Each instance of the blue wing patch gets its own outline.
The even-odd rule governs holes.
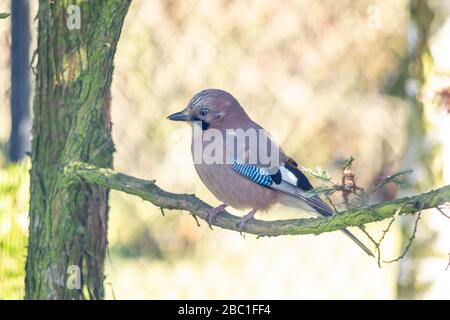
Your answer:
[[[274,182],[273,176],[277,176],[278,172],[274,175],[268,175],[265,170],[255,165],[248,164],[244,164],[240,163],[234,158],[232,162],[232,166],[235,171],[240,174],[246,177],[252,181],[261,185],[267,187],[271,186]]]

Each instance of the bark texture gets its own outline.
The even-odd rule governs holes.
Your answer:
[[[111,137],[110,106],[110,91],[113,69],[113,60],[124,19],[131,0],[61,1],[40,0],[39,4],[38,19],[37,75],[33,110],[34,114],[33,125],[30,214],[28,253],[26,267],[26,287],[25,298],[30,299],[100,299],[104,297],[103,280],[104,261],[107,242],[108,200],[108,189],[97,185],[89,185],[81,181],[66,186],[63,169],[66,162],[73,160],[84,161],[103,167],[112,167],[112,157],[114,146]],[[81,27],[73,29],[67,26],[79,17]]]

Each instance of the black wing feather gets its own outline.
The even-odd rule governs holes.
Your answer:
[[[313,187],[307,178],[297,167],[293,165],[289,162],[286,162],[284,166],[288,170],[297,178],[297,187],[298,187],[303,190],[308,191],[313,189]]]

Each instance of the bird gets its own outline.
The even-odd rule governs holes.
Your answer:
[[[208,212],[207,220],[210,225],[220,213],[229,206],[239,210],[252,209],[240,219],[238,224],[239,230],[244,230],[247,223],[253,218],[257,211],[267,212],[273,205],[278,203],[327,218],[337,213],[317,195],[313,195],[307,192],[313,190],[313,186],[293,158],[288,156],[278,145],[267,131],[254,121],[250,117],[235,97],[227,91],[219,89],[204,89],[193,96],[184,109],[168,116],[168,120],[190,122],[192,130],[191,150],[194,160],[194,167],[201,180],[210,192],[222,203]],[[340,230],[358,245],[367,255],[374,257],[373,253],[355,236],[345,228]],[[270,156],[263,157],[260,149],[270,149]],[[229,145],[224,141],[234,141]]]

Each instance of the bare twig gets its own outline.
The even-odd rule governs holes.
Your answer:
[[[403,252],[400,256],[395,259],[387,261],[382,261],[385,263],[389,263],[396,262],[403,258],[409,250],[415,237],[417,230],[418,223],[421,217],[422,209],[420,209],[417,216],[412,234],[408,241],[408,243]]]
[[[393,216],[390,221],[386,229],[384,231],[383,229],[382,235],[378,242],[379,246],[383,240],[393,224],[396,218],[396,216]]]
[[[326,196],[326,198],[329,203],[332,207],[334,211],[334,212],[338,213],[338,211],[336,207],[336,206],[332,200],[330,196]]]
[[[411,174],[413,171],[409,169],[407,170],[400,171],[396,173],[386,177],[379,182],[370,192],[372,194],[374,193],[386,185],[386,184],[391,183],[401,184],[402,182],[399,180],[398,179],[408,174]]]
[[[395,220],[395,216],[393,216],[390,221],[386,229],[384,230],[383,230],[381,238],[377,241],[368,233],[364,226],[361,226],[360,228],[374,245],[375,247],[377,264],[381,269],[381,244],[390,228]]]
[[[376,241],[374,239],[369,233],[364,226],[360,226],[360,230],[365,234],[374,245],[375,247],[377,263],[380,268],[381,268],[381,262],[380,264],[381,257],[381,253],[379,243]]]
[[[436,206],[436,209],[444,216],[449,219],[450,219],[450,216],[445,213],[440,207],[441,206]]]

